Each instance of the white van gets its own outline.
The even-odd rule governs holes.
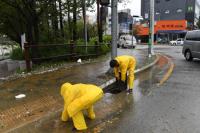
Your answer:
[[[182,52],[185,57],[186,60],[188,61],[192,61],[194,57],[195,58],[196,58],[200,59],[200,30],[195,30],[191,31],[188,31],[185,38],[183,46]]]
[[[134,36],[128,35],[124,35],[120,36],[118,44],[118,47],[127,48],[135,48],[137,43],[136,38]],[[133,45],[132,42],[132,38],[133,40]]]

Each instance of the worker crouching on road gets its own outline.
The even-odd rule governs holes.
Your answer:
[[[133,56],[123,55],[124,56],[119,56],[115,58],[116,59],[110,61],[110,67],[114,68],[114,73],[117,81],[121,81],[120,80],[123,82],[127,81],[126,80],[126,76],[128,71],[128,93],[132,93],[132,92],[134,85],[134,72],[136,65],[136,60]]]
[[[103,93],[102,89],[94,85],[88,84],[77,84],[73,85],[69,83],[64,83],[61,87],[61,94],[64,100],[64,109],[62,113],[62,121],[66,121],[70,118],[72,118],[74,125],[77,130],[83,130],[87,129],[87,128],[83,114],[83,112],[82,111],[86,109],[88,113],[88,117],[91,119],[95,119],[95,114],[93,108],[93,104],[95,103],[103,97]]]

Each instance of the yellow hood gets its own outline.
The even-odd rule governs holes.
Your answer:
[[[61,87],[61,96],[63,96],[63,95],[66,91],[66,90],[72,86],[70,83],[64,83]]]

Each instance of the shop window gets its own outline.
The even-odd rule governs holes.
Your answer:
[[[159,15],[160,13],[161,12],[156,12],[156,15]]]
[[[171,12],[169,10],[165,10],[165,14],[169,14]]]

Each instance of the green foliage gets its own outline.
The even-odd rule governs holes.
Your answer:
[[[10,58],[14,60],[24,60],[24,53],[21,48],[17,47],[16,49],[15,47],[11,53]]]
[[[89,45],[95,45],[95,42],[99,41],[98,40],[98,38],[96,37],[92,37],[91,39],[90,37]]]
[[[107,35],[103,36],[103,42],[108,43],[110,43],[112,39],[112,36],[110,35]]]
[[[69,53],[70,49],[68,44],[61,46],[52,46],[44,47],[40,47],[37,49],[32,48],[31,51],[31,57],[33,57],[33,52],[37,50],[38,53],[40,58],[45,58],[57,56],[61,56],[66,54]]]
[[[110,47],[106,44],[102,44],[101,47],[101,54],[105,54],[109,52],[110,52]]]

